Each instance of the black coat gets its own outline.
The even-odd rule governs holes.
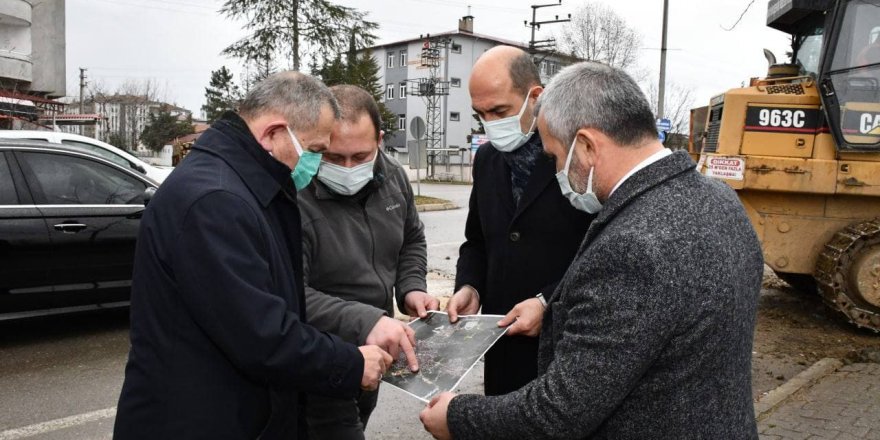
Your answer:
[[[538,157],[518,206],[514,202],[511,186],[510,168],[502,154],[487,142],[478,151],[475,157],[473,171],[474,180],[465,232],[466,240],[460,249],[456,278],[456,290],[466,284],[473,286],[480,294],[483,314],[506,314],[518,303],[541,293],[548,299],[571,262],[589,226],[593,216],[574,209],[562,194],[555,178],[555,161],[543,154]],[[522,336],[504,337],[487,354],[485,360],[485,391],[487,395],[503,394],[516,390],[537,376],[537,359],[538,339]],[[529,142],[540,142],[537,132]]]
[[[131,297],[131,347],[114,430],[116,439],[254,439],[296,438],[305,432],[300,391],[349,398],[358,395],[364,360],[355,346],[305,325],[302,272],[300,216],[288,169],[265,153],[239,117],[229,113],[202,136],[186,159],[164,182],[144,213],[137,245]]]

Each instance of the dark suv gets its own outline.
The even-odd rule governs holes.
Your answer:
[[[129,300],[134,251],[141,215],[150,197],[158,186],[155,181],[83,150],[44,142],[8,140],[0,140],[0,320],[45,314],[127,305]]]

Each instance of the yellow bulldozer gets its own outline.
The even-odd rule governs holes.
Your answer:
[[[765,261],[779,276],[796,288],[818,290],[830,307],[843,313],[854,324],[880,332],[880,0],[769,0],[767,25],[791,35],[792,48],[790,64],[776,64],[774,55],[764,50],[771,64],[767,78],[752,79],[749,87],[737,88],[712,98],[709,106],[692,111],[690,153],[697,159],[699,172],[724,181],[736,190],[762,243]]]

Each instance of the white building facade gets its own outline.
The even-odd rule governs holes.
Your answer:
[[[85,135],[133,152],[146,155],[152,153],[140,142],[139,138],[149,121],[149,115],[167,111],[180,120],[185,120],[191,116],[191,111],[170,104],[153,101],[144,96],[130,95],[112,95],[108,96],[97,96],[85,102],[85,112],[100,115],[103,119],[97,125],[80,127],[70,127],[69,131]],[[69,109],[74,111],[78,109]]]
[[[432,35],[431,38],[448,38],[450,42],[445,49],[441,49],[439,73],[440,81],[449,81],[449,94],[440,98],[440,123],[444,129],[442,147],[449,150],[461,150],[460,154],[453,152],[448,158],[448,164],[469,163],[471,148],[470,135],[480,127],[472,109],[468,88],[473,63],[487,50],[498,45],[510,45],[528,50],[528,45],[493,37],[473,33],[473,16],[460,19],[458,31]],[[368,48],[380,68],[380,83],[385,93],[383,99],[385,106],[398,117],[397,126],[398,130],[392,133],[386,133],[384,142],[387,150],[404,163],[409,163],[409,148],[416,139],[410,131],[410,123],[415,116],[426,120],[427,106],[424,98],[412,94],[412,81],[430,77],[429,68],[422,65],[421,55],[426,39],[421,37]],[[564,66],[578,60],[570,57],[551,54],[542,56],[539,66],[544,84]],[[435,159],[435,164],[442,165],[447,163],[446,157],[441,154]]]

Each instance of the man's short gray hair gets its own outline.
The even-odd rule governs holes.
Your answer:
[[[619,145],[637,147],[643,145],[646,140],[657,137],[654,115],[643,93],[633,79],[623,71],[597,62],[581,62],[567,67],[560,71],[551,81],[540,96],[536,112],[543,112],[543,117],[550,135],[564,143],[572,142],[578,130],[585,128],[593,128],[599,130]]]
[[[340,108],[329,88],[320,81],[310,76],[295,71],[286,71],[273,74],[256,84],[247,94],[239,107],[239,113],[245,119],[253,119],[269,112],[280,114],[286,119],[293,129],[307,129],[317,124],[322,108],[326,105],[330,107],[335,119],[340,119]]]

